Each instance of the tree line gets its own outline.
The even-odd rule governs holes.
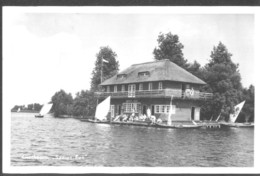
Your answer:
[[[239,122],[248,121],[254,121],[254,86],[250,84],[249,88],[243,87],[241,81],[241,76],[239,72],[239,64],[234,63],[232,60],[232,55],[228,50],[226,46],[221,42],[214,46],[211,52],[209,61],[203,66],[196,61],[190,63],[184,56],[183,51],[184,45],[179,40],[178,35],[173,35],[170,31],[168,34],[160,33],[157,40],[158,45],[153,49],[154,60],[168,59],[199,78],[206,82],[208,84],[201,88],[201,91],[209,92],[213,93],[213,98],[204,103],[201,109],[201,117],[205,120],[214,119],[218,117],[220,113],[223,120],[228,120],[230,113],[234,112],[234,106],[242,101],[247,100],[238,118]],[[101,68],[102,66],[103,77],[103,81],[117,74],[119,70],[119,62],[117,59],[117,54],[108,46],[104,47],[101,47],[99,52],[96,55],[96,59],[95,66],[92,72],[91,82],[91,86],[90,90],[82,90],[76,94],[74,100],[70,93],[67,93],[63,90],[56,92],[51,99],[53,106],[52,110],[56,116],[64,115],[83,116],[88,117],[94,115],[97,102],[94,92],[100,90],[99,84],[101,83]]]
[[[11,112],[19,112],[17,111],[22,112],[39,112],[41,109],[43,105],[42,105],[38,103],[33,103],[31,104],[26,105],[28,106],[22,105],[15,105],[11,110]]]

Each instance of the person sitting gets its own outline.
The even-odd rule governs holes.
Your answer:
[[[124,116],[123,121],[127,121],[128,117],[129,118],[125,113],[124,115],[123,118]]]
[[[123,121],[125,115],[121,116],[119,118],[120,121]]]
[[[157,121],[157,123],[162,123],[162,119],[158,118]]]
[[[129,121],[133,121],[134,120],[133,116],[130,116]]]
[[[114,121],[119,121],[121,119],[119,119],[121,115],[117,115],[113,120]]]
[[[144,114],[142,117],[142,121],[146,121],[144,120],[148,117]]]
[[[155,123],[156,119],[156,117],[152,115],[151,118],[152,123]]]

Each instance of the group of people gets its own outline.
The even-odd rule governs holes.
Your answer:
[[[140,121],[144,121],[152,123],[162,123],[162,120],[160,118],[156,119],[156,117],[152,115],[151,116],[151,112],[149,108],[148,109],[146,114],[139,115],[141,116],[136,115],[135,111],[134,113],[133,111],[132,114],[126,115],[128,114],[119,115],[114,118],[113,121],[120,121],[124,122],[131,121],[129,122]]]

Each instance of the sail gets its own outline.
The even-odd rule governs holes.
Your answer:
[[[43,106],[39,114],[43,115],[48,113],[52,107],[53,104],[47,104],[43,105]]]
[[[109,95],[109,97],[104,100],[104,101],[99,104],[98,105],[96,109],[95,116],[96,118],[102,121],[102,120],[106,120],[106,117],[109,111],[110,107],[110,101],[111,97]]]
[[[236,120],[240,112],[244,105],[245,101],[242,102],[234,107],[234,109],[235,109],[233,114],[230,114],[230,119],[229,117],[230,122],[235,123]]]

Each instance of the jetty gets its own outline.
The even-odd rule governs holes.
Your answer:
[[[212,129],[219,129],[223,127],[223,126],[221,123],[213,121],[199,121],[195,122],[189,121],[178,121],[172,122],[172,124],[171,125],[167,125],[167,122],[165,121],[161,123],[156,123],[144,121],[139,121],[141,120],[135,121],[108,121],[106,120],[102,121],[84,118],[79,120],[86,122],[100,124],[120,125],[127,126],[141,126],[148,127],[163,128],[167,128],[186,129],[193,129],[197,128]]]

